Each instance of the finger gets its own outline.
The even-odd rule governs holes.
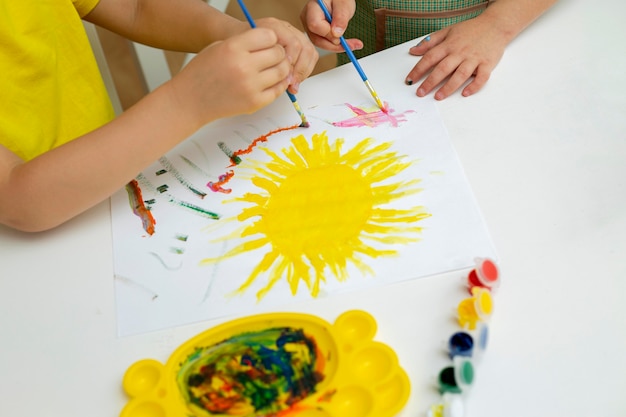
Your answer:
[[[411,55],[420,56],[422,55],[432,47],[432,40],[431,35],[427,35],[414,46],[409,49],[409,52]]]
[[[422,57],[409,73],[405,79],[405,83],[408,85],[412,85],[419,80],[439,64],[442,60],[446,58],[446,52],[440,48],[430,50],[430,51]]]
[[[443,100],[460,88],[464,83],[472,77],[475,71],[477,64],[471,61],[463,61],[449,78],[447,82],[436,92],[434,98],[437,100]]]
[[[273,30],[265,28],[256,28],[248,30],[239,36],[239,41],[244,45],[247,50],[252,51],[260,50],[270,48],[278,43],[278,38],[276,34]]]
[[[334,1],[325,0],[325,3],[332,16],[331,30],[334,37],[338,38],[343,35],[347,27],[349,20],[351,19],[355,12],[356,3],[352,0],[332,0]]]
[[[257,27],[262,27],[274,31],[278,39],[278,43],[284,47],[288,58],[294,64],[298,59],[302,49],[305,45],[310,43],[304,34],[287,22],[270,17],[271,18],[263,18],[258,20]]]
[[[337,53],[344,51],[340,44],[335,44],[323,36],[320,36],[310,32],[308,32],[309,38],[314,45],[319,48],[322,49]]]
[[[300,17],[302,23],[305,29],[310,35],[314,35],[325,39],[331,32],[330,24],[326,19],[323,12],[316,1],[309,1],[302,10]]]
[[[350,38],[352,39],[347,39],[345,40],[349,47],[352,51],[363,49],[364,45],[362,41],[360,39],[354,38]],[[343,47],[342,50],[343,52]]]
[[[250,56],[248,60],[251,71],[260,72],[280,66],[284,66],[287,70],[283,76],[287,77],[291,70],[291,66],[286,57],[285,51],[283,47],[277,44],[276,44],[269,48],[261,49],[251,52]]]
[[[486,84],[490,77],[491,69],[489,69],[484,66],[479,66],[477,70],[474,79],[462,90],[462,95],[466,97],[470,96],[476,93]]]
[[[319,58],[319,54],[313,46],[303,48],[298,59],[293,67],[293,81],[290,86],[290,91],[294,94],[298,92],[299,84],[311,74]]]
[[[339,43],[335,44],[328,40],[327,38],[312,34],[309,33],[309,37],[312,43],[319,48],[332,52],[337,53],[345,52],[343,46]],[[349,48],[353,51],[362,49],[364,45],[360,39],[355,38],[351,38],[345,40]]]
[[[285,46],[287,57],[293,68],[292,73],[293,78],[291,86],[292,86],[291,92],[297,92],[299,83],[305,79],[312,72],[319,57],[319,53],[304,33],[289,25],[287,33],[289,35],[287,45]]]
[[[447,35],[448,29],[443,29],[436,32],[430,34],[421,39],[417,44],[409,49],[409,52],[411,55],[420,56],[424,55],[425,53],[441,43],[445,39]]]
[[[421,97],[423,97],[428,94],[438,85],[442,82],[456,70],[460,64],[460,60],[453,57],[447,57],[437,64],[421,85],[418,88],[416,94]]]
[[[303,44],[299,42],[298,38],[291,33],[290,32],[289,36],[281,36],[281,39],[288,39],[284,43],[279,41],[285,49],[286,57],[289,62],[293,65],[299,60],[303,48]]]
[[[323,0],[326,8],[331,16],[332,23],[328,23],[322,8],[317,1],[309,1],[301,14],[301,19],[306,28],[309,33],[313,33],[324,38],[334,45],[339,45],[340,41],[339,39],[344,33],[350,20],[354,14],[356,6],[354,0]],[[313,41],[318,46],[322,46]]]
[[[282,80],[277,83],[268,87],[267,89],[263,91],[263,97],[268,101],[262,105],[264,106],[269,104],[284,94],[288,87],[288,83],[286,80]]]
[[[285,60],[277,65],[267,68],[260,73],[259,78],[259,87],[264,93],[277,96],[284,93],[287,89],[290,81],[289,76],[291,69],[289,65]],[[277,87],[281,87],[278,90]]]
[[[263,84],[263,88],[257,93],[248,97],[248,104],[249,104],[247,113],[250,114],[266,106],[271,103],[284,93],[287,88],[288,83],[286,79],[283,79],[273,84]],[[273,77],[268,77],[268,79],[275,78]]]
[[[272,66],[266,67],[259,71],[251,71],[250,75],[241,82],[247,85],[246,89],[248,92],[244,95],[252,112],[268,104],[274,100],[287,89],[289,82],[290,65],[285,59],[277,64]]]

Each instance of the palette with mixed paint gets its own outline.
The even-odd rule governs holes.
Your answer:
[[[401,410],[409,398],[410,386],[407,374],[401,367],[394,351],[387,345],[373,340],[377,327],[374,318],[364,311],[353,310],[341,314],[332,325],[318,317],[296,313],[275,313],[253,316],[228,322],[200,334],[180,346],[164,364],[152,359],[140,360],[129,367],[123,379],[123,388],[130,398],[120,417],[166,417],[183,416],[204,417],[225,416],[262,417],[391,417]]]

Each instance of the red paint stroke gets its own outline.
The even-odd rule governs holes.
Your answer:
[[[401,122],[406,122],[405,114],[414,112],[412,109],[398,114],[394,114],[394,109],[389,108],[388,104],[384,107],[388,110],[386,112],[382,110],[378,109],[376,111],[370,112],[347,103],[346,104],[355,115],[355,117],[341,121],[333,122],[333,126],[340,127],[360,127],[364,126],[371,127],[375,127],[387,123],[391,124],[393,127],[397,127]]]
[[[235,151],[230,157],[231,163],[228,167],[232,167],[238,164],[237,162],[239,155],[250,154],[257,145],[262,142],[266,142],[270,136],[283,131],[291,130],[302,127],[298,124],[292,126],[284,127],[273,130],[253,140],[250,145],[246,148]],[[206,185],[214,192],[230,193],[232,189],[221,187],[230,181],[234,175],[234,171],[230,170],[226,174],[220,175],[217,182],[210,182]]]
[[[155,231],[155,226],[156,222],[150,210],[145,206],[141,190],[137,181],[134,179],[125,186],[129,197],[129,202],[134,214],[142,220],[143,228],[149,235],[153,235]]]

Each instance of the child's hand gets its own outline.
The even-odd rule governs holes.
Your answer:
[[[271,103],[279,96],[284,93],[291,82],[291,66],[284,49],[278,42],[278,37],[271,29],[257,28],[213,44],[203,50],[175,77],[171,81],[175,101],[186,114],[201,125],[220,118],[246,113],[252,113]]]
[[[261,18],[256,21],[257,27],[269,28],[275,32],[278,38],[278,43],[284,47],[286,52],[287,58],[292,66],[292,80],[289,88],[290,92],[294,94],[298,92],[299,84],[311,74],[319,57],[318,53],[314,46],[305,34],[285,21],[273,18]]]
[[[309,37],[313,44],[323,49],[335,52],[344,52],[339,40],[344,33],[347,27],[349,21],[355,13],[356,5],[354,0],[324,0],[327,7],[332,17],[332,26],[326,19],[322,9],[316,0],[309,0],[301,12],[300,18]],[[363,42],[358,39],[347,39],[346,41],[352,50],[358,50],[363,48]]]
[[[416,94],[421,97],[427,95],[443,82],[443,86],[435,93],[435,99],[441,100],[447,97],[457,90],[474,75],[474,79],[462,90],[462,96],[469,96],[480,90],[488,80],[491,73],[503,55],[506,44],[505,37],[492,25],[482,21],[479,17],[458,23],[433,33],[418,44],[409,50],[410,54],[423,56],[407,76],[406,83],[413,84],[430,72],[427,77],[418,88]]]

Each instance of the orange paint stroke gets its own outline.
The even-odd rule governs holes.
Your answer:
[[[301,126],[297,124],[292,126],[280,128],[270,131],[270,132],[255,139],[252,142],[247,148],[233,152],[233,157],[238,156],[243,154],[247,154],[251,153],[253,149],[258,143],[267,141],[268,137],[275,134],[283,131],[292,130]],[[233,167],[233,164],[229,165]]]
[[[230,170],[224,174],[219,176],[218,181],[215,182],[211,181],[206,184],[212,191],[216,192],[220,192],[228,194],[233,190],[229,189],[226,189],[222,187],[225,184],[234,176],[234,170]]]
[[[364,126],[371,127],[375,127],[387,123],[391,124],[393,127],[397,127],[400,122],[406,122],[405,114],[413,112],[415,111],[411,110],[398,114],[394,114],[394,109],[391,109],[387,104],[388,111],[383,111],[379,109],[373,112],[369,112],[361,108],[352,105],[348,103],[345,103],[355,115],[355,117],[341,121],[333,122],[333,126],[340,127],[360,127]]]
[[[323,393],[320,396],[317,400],[318,403],[323,402],[330,402],[336,393],[337,391],[336,387],[335,389],[332,389]]]
[[[313,407],[306,405],[295,403],[288,408],[284,410],[279,411],[274,415],[277,417],[295,417],[305,411],[307,411],[313,409]]]
[[[143,228],[149,235],[153,235],[155,231],[155,226],[156,222],[150,210],[145,205],[143,199],[141,190],[137,181],[134,179],[125,186],[129,197],[129,202],[134,214],[142,220]]]
[[[262,142],[266,142],[270,136],[283,131],[291,130],[301,127],[297,123],[296,125],[275,129],[253,140],[250,145],[246,148],[238,150],[229,155],[231,162],[230,167],[237,165],[241,160],[238,155],[250,154],[257,145]],[[217,182],[210,182],[206,184],[213,192],[221,192],[226,194],[230,193],[232,189],[225,188],[222,186],[226,184],[231,180],[234,175],[234,171],[230,170],[226,174],[220,175]]]

